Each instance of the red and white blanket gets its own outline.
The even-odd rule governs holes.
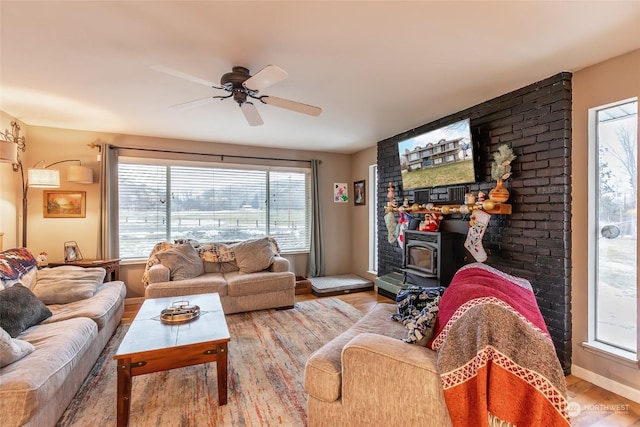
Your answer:
[[[454,426],[488,426],[490,419],[497,419],[518,426],[570,426],[566,397],[566,382],[551,339],[530,284],[527,280],[509,275],[484,264],[476,263],[465,266],[458,271],[442,297],[432,339],[427,345],[438,352],[437,363],[443,386],[445,400]]]

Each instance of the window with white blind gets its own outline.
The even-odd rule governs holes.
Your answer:
[[[191,239],[201,242],[229,242],[268,236],[275,237],[282,252],[305,252],[309,250],[310,238],[310,170],[295,168],[261,168],[257,166],[204,166],[200,163],[192,166],[182,162],[178,165],[170,165],[166,160],[155,163],[148,159],[120,158],[118,168],[119,216],[119,255],[122,260],[146,258],[156,242]]]
[[[589,346],[634,361],[638,361],[638,245],[637,236],[638,222],[637,211],[638,189],[638,102],[637,98],[593,108],[589,112],[591,130],[589,148],[590,163],[589,168],[590,175],[589,198],[590,208],[587,212],[590,224],[589,247],[589,290]]]

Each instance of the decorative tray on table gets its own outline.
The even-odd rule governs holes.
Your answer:
[[[177,301],[172,303],[171,307],[161,310],[160,319],[163,323],[169,323],[171,324],[188,322],[196,318],[200,315],[200,307],[196,305],[190,305],[188,301]]]

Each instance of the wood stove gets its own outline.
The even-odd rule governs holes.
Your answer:
[[[448,286],[460,263],[457,258],[458,246],[462,247],[460,234],[452,232],[425,232],[414,230],[404,230],[404,247],[403,266],[404,282],[410,284],[421,286]]]

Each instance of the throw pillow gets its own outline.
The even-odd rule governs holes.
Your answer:
[[[441,297],[438,296],[427,303],[416,317],[408,316],[403,320],[403,323],[408,330],[408,334],[407,337],[401,340],[410,344],[415,344],[425,346],[432,337],[436,318],[439,311],[439,304]]]
[[[90,298],[96,293],[98,286],[103,283],[106,273],[105,269],[100,267],[90,268],[85,268],[74,266],[63,266],[54,268],[45,268],[37,271],[36,278],[36,282],[33,288],[33,294],[45,304],[65,304],[81,300]]]
[[[442,287],[426,287],[411,285],[406,288],[399,291],[396,297],[397,313],[391,316],[393,320],[401,321],[408,316],[415,317],[419,315],[420,313],[428,304],[441,296],[446,288]]]
[[[235,255],[233,249],[228,245],[221,243],[214,243],[210,244],[202,245],[197,249],[201,258],[205,262],[212,262],[216,263],[231,262],[235,262]]]
[[[204,271],[203,263],[196,249],[190,244],[177,245],[170,249],[157,253],[156,256],[165,267],[169,268],[170,272],[170,280],[175,281],[188,279],[202,275]]]
[[[30,289],[32,289],[35,285],[38,268],[34,266],[31,270],[20,278],[19,281],[22,285]]]
[[[24,357],[35,350],[35,347],[29,342],[11,337],[4,329],[0,328],[0,368],[8,365]]]
[[[238,266],[241,273],[251,273],[261,271],[267,269],[274,261],[275,256],[270,242],[268,238],[263,238],[261,239],[251,240],[240,242],[234,245],[233,248]]]
[[[21,277],[37,267],[37,261],[29,251],[25,248],[13,248],[0,253],[0,279],[5,287],[8,287],[19,281]]]
[[[0,327],[4,329],[13,338],[17,337],[21,332],[34,325],[38,324],[52,315],[51,311],[27,288],[18,283],[11,287],[0,291]]]
[[[166,242],[159,242],[153,247],[145,266],[145,270],[143,274],[142,281],[143,286],[146,287],[149,283],[149,270],[152,266],[161,263],[156,256],[158,252],[164,251],[174,246],[170,243]]]

